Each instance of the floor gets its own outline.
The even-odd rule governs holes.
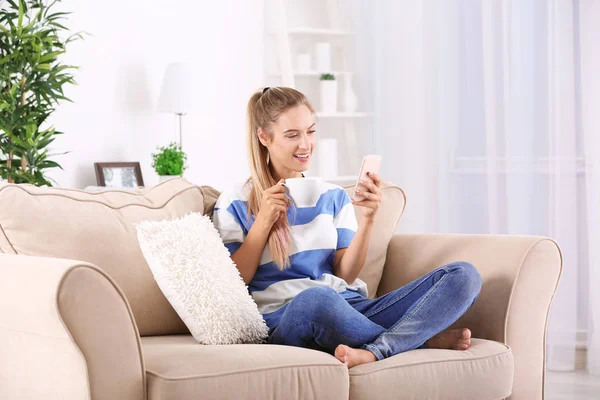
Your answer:
[[[600,400],[600,376],[593,376],[588,374],[584,371],[578,371],[574,372],[547,372],[545,400]]]

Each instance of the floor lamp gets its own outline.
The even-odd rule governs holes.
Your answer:
[[[192,81],[192,74],[189,65],[185,63],[172,63],[168,65],[163,78],[157,109],[160,112],[173,113],[178,116],[179,124],[179,144],[182,149],[182,117],[188,113],[192,106],[192,92],[193,88]]]

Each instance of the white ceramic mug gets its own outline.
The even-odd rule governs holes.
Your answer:
[[[285,180],[288,195],[293,201],[296,207],[314,207],[316,204],[321,194],[319,181],[321,179],[309,177],[303,178],[290,178]]]

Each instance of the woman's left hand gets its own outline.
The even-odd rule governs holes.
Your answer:
[[[381,180],[379,176],[373,173],[369,172],[368,175],[373,181],[373,183],[361,180],[355,193],[365,198],[363,201],[352,201],[352,204],[362,207],[363,217],[369,218],[373,219],[381,203],[381,192],[380,190]]]

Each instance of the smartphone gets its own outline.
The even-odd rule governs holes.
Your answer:
[[[362,163],[357,182],[356,183],[353,197],[351,198],[355,201],[361,201],[365,199],[364,197],[359,194],[355,194],[358,188],[361,180],[365,182],[374,182],[367,174],[367,173],[371,172],[378,175],[381,164],[381,159],[383,158],[379,155],[367,155],[363,157]]]

